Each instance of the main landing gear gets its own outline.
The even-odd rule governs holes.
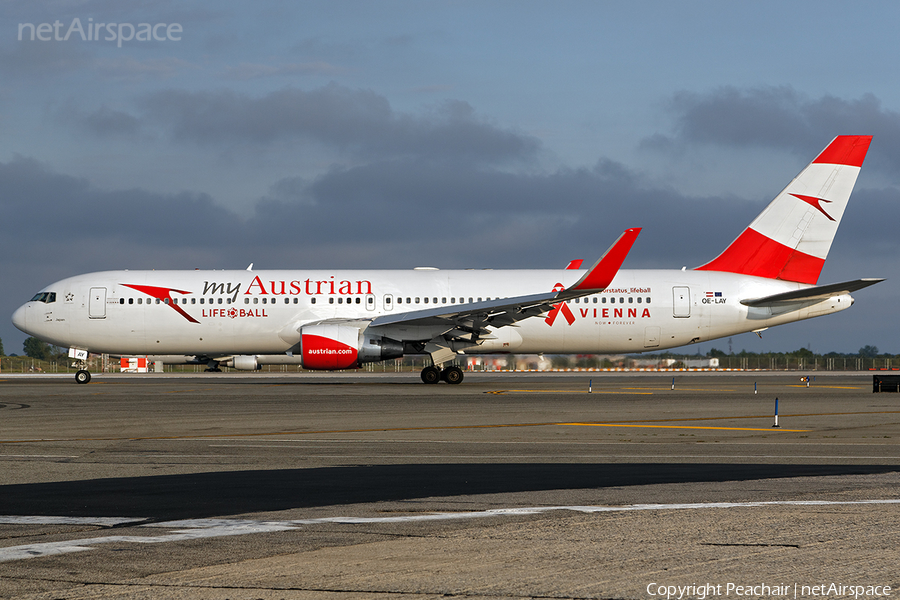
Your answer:
[[[443,369],[433,366],[429,366],[424,368],[421,373],[421,378],[424,383],[429,384],[435,384],[441,381],[454,385],[459,384],[463,381],[464,377],[463,370],[459,367],[454,365]]]

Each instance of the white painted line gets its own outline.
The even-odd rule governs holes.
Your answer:
[[[0,562],[4,562],[85,551],[97,545],[113,543],[128,543],[151,544],[291,530],[307,525],[332,524],[348,524],[406,523],[538,515],[558,511],[567,511],[583,513],[602,513],[636,511],[684,510],[772,507],[777,506],[863,506],[900,504],[900,499],[876,499],[856,501],[780,501],[656,504],[641,504],[618,506],[559,506],[494,509],[482,511],[456,512],[384,517],[361,517],[345,516],[279,521],[270,521],[235,519],[191,519],[145,524],[139,527],[174,530],[167,534],[144,536],[105,536],[66,541],[30,544],[0,548]],[[59,524],[114,525],[139,523],[144,519],[103,517],[91,518],[10,516],[0,516],[0,524],[37,525]]]
[[[88,525],[103,526],[107,527],[132,523],[136,525],[148,520],[144,518],[124,517],[75,517],[53,516],[0,516],[0,524],[50,525]]]

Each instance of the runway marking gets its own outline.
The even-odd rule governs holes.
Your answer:
[[[0,459],[15,458],[78,458],[79,455],[61,455],[23,454],[0,454]]]
[[[659,425],[639,424],[609,423],[560,423],[560,425],[575,426],[610,427],[652,428],[682,429],[701,430],[721,430],[744,431],[790,432],[807,432],[811,430],[796,429],[766,428],[748,428],[726,427],[700,426]]]
[[[482,392],[486,394],[503,395],[509,393],[548,393],[563,394],[622,394],[622,391],[604,390],[597,390],[593,391],[583,390],[526,390],[514,389],[512,390],[495,390]],[[654,392],[629,392],[629,395],[652,395]],[[620,388],[623,389],[640,389],[638,388]]]
[[[104,527],[118,526],[130,523],[136,525],[143,523],[148,519],[141,518],[97,517],[76,517],[54,516],[0,516],[0,524],[31,525],[92,525]]]
[[[125,525],[133,522],[137,527],[173,530],[163,535],[117,535],[92,537],[63,541],[29,544],[0,548],[0,562],[5,562],[87,551],[98,545],[112,543],[154,544],[302,529],[303,526],[335,524],[346,525],[395,524],[490,518],[533,516],[562,511],[588,514],[645,511],[751,508],[781,506],[794,507],[898,505],[900,499],[877,499],[854,501],[770,501],[666,504],[640,504],[617,506],[557,506],[492,509],[483,511],[451,512],[383,517],[364,517],[344,516],[277,521],[234,519],[191,519],[154,523],[139,524],[143,518],[104,517],[83,518],[61,517],[0,516],[0,524],[27,525],[77,524],[102,526]]]
[[[858,387],[838,386],[816,385],[808,386],[804,384],[788,384],[787,387],[809,388],[832,389],[844,389],[853,390],[866,389],[868,388]]]
[[[71,442],[104,441],[184,440],[265,437],[283,435],[310,435],[417,431],[436,431],[505,428],[515,428],[572,425],[572,422],[535,422],[531,423],[510,423],[411,427],[343,429],[328,430],[286,431],[251,433],[180,435],[174,436],[103,437],[91,438],[54,438],[11,440],[0,440],[0,445],[7,444],[41,443],[67,441]],[[606,426],[641,426],[646,423],[688,422],[739,419],[770,419],[773,415],[728,415],[725,416],[615,421],[610,421],[596,424]],[[900,410],[892,411],[871,411],[781,414],[781,418],[832,416],[900,414]],[[758,430],[748,428],[706,427],[699,426],[691,428],[702,429],[741,430]],[[757,431],[815,431],[813,430],[791,430],[770,428]]]

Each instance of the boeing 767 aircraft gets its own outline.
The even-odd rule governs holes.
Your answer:
[[[76,276],[49,285],[13,313],[13,324],[28,334],[68,349],[79,366],[75,381],[85,384],[91,379],[84,362],[89,352],[117,355],[181,355],[210,365],[252,370],[263,364],[301,364],[305,369],[340,370],[413,354],[428,355],[432,364],[421,371],[425,383],[461,383],[464,372],[452,363],[458,354],[495,353],[631,353],[660,350],[748,332],[844,310],[854,303],[850,293],[883,280],[863,279],[819,286],[817,281],[871,141],[871,136],[838,136],[819,154],[719,256],[696,268],[675,270],[619,270],[641,229],[627,229],[590,269],[569,268],[556,270],[441,270],[430,268],[370,271],[296,270],[260,271],[109,271]]]

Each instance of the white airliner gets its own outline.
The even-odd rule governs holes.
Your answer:
[[[560,270],[441,270],[426,267],[403,271],[309,271],[303,270],[241,271],[110,271],[76,276],[49,285],[14,313],[13,322],[21,331],[68,349],[79,368],[75,380],[84,384],[91,379],[84,362],[89,352],[117,355],[178,355],[217,368],[220,364],[251,371],[264,364],[301,364],[305,369],[340,370],[412,354],[428,355],[433,363],[420,373],[425,383],[461,383],[464,371],[452,364],[459,353],[631,353],[660,350],[752,331],[844,310],[854,303],[850,293],[883,280],[867,279],[817,286],[817,281],[871,141],[871,136],[838,136],[820,153],[716,259],[690,270],[619,270],[641,229],[627,229],[591,269],[581,271],[579,260]]]

